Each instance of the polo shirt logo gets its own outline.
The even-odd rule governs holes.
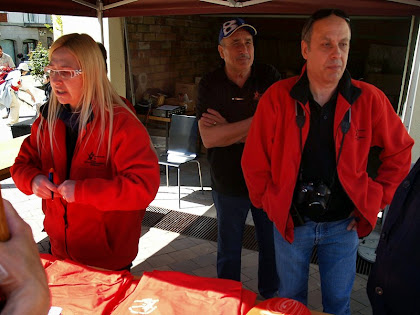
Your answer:
[[[262,96],[262,94],[257,91],[255,91],[254,94],[254,98],[252,98],[256,101],[259,101]]]
[[[131,314],[150,314],[157,309],[156,303],[159,302],[159,299],[145,298],[146,299],[139,300],[135,300],[134,303],[138,303],[138,305],[133,305],[128,308]]]

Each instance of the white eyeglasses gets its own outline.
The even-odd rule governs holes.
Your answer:
[[[77,70],[56,70],[52,69],[49,67],[45,67],[43,72],[51,78],[56,75],[59,75],[60,78],[64,80],[67,80],[75,77],[81,74],[82,72],[82,70],[81,69]]]

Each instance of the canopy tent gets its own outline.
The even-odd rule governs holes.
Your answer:
[[[243,0],[239,1],[231,0],[113,0],[24,0],[17,1],[12,0],[1,0],[0,9],[4,11],[83,16],[99,16],[103,14],[103,17],[141,16],[160,15],[181,15],[204,14],[228,14],[232,15],[245,14],[310,14],[322,7],[331,7],[343,9],[350,15],[377,16],[403,16],[420,15],[420,0],[292,0]]]

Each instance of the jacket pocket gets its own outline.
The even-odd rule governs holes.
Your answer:
[[[64,217],[65,209],[60,199],[55,200],[43,200],[45,217],[44,220],[44,231],[48,234],[50,241],[53,254],[59,258],[67,258],[65,239],[66,228],[65,227]]]
[[[72,258],[83,263],[93,265],[97,265],[97,262],[103,259],[109,259],[112,254],[104,221],[104,213],[92,207],[83,207],[82,205],[74,203],[68,206],[68,219],[67,240],[69,253]]]
[[[267,214],[270,220],[275,224],[277,229],[283,234],[285,230],[288,216],[289,216],[289,209],[285,210],[285,202],[282,198],[282,188],[278,185],[277,185],[272,182],[270,182],[267,187],[262,199],[263,209]]]

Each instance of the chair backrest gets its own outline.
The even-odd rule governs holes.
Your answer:
[[[183,154],[191,156],[195,156],[197,152],[198,125],[198,123],[195,116],[179,115],[171,115],[171,123],[169,133],[168,149],[168,153],[174,153]]]

